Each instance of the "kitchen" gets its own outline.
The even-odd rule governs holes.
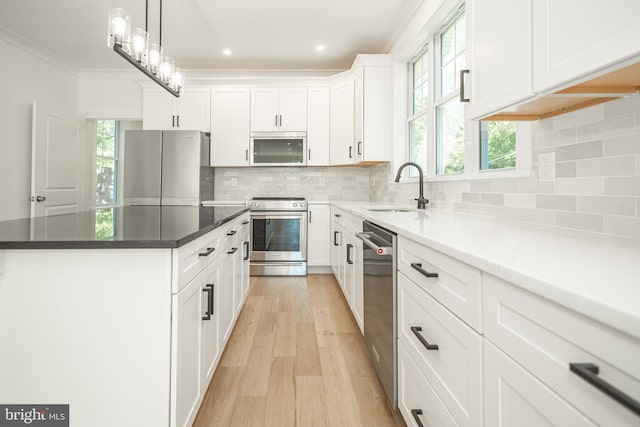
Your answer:
[[[199,62],[195,46],[171,45],[177,38],[205,40],[211,33],[174,18],[217,12],[201,1],[192,9],[164,0],[165,52],[187,66],[184,94],[175,99],[108,49],[104,29],[109,7],[125,6],[137,27],[145,20],[144,4],[81,5],[71,1],[68,8],[45,4],[37,17],[13,4],[3,4],[0,39],[6,94],[0,104],[3,142],[0,148],[2,194],[0,249],[0,335],[7,344],[0,352],[2,379],[0,405],[70,403],[57,396],[73,396],[73,381],[65,380],[63,357],[70,352],[54,345],[64,326],[78,332],[66,344],[78,357],[111,358],[118,367],[91,380],[92,366],[78,367],[76,383],[92,388],[125,378],[132,393],[148,390],[139,406],[161,412],[149,425],[190,425],[227,349],[261,283],[296,279],[246,275],[251,233],[249,203],[255,197],[302,197],[307,205],[308,276],[310,291],[320,278],[336,289],[355,332],[367,329],[364,300],[368,246],[361,240],[364,220],[397,234],[395,245],[376,245],[379,250],[395,246],[395,336],[395,396],[385,393],[407,425],[542,425],[637,425],[640,374],[634,364],[640,354],[637,281],[640,246],[640,102],[638,93],[638,2],[622,0],[605,8],[597,2],[466,1],[404,2],[380,11],[387,19],[362,25],[386,30],[374,44],[358,47],[333,63],[321,59],[341,44],[326,42],[325,51],[297,52],[309,62],[268,58],[255,67],[238,52]],[[211,133],[214,207],[155,210],[136,223],[121,204],[126,177],[110,187],[116,199],[106,224],[112,240],[96,240],[96,214],[74,216],[72,240],[60,215],[29,220],[30,213],[57,196],[29,191],[32,184],[32,136],[47,128],[37,116],[51,111],[58,117],[80,116],[77,133],[80,144],[61,146],[65,155],[50,158],[57,163],[75,159],[75,212],[93,212],[97,160],[127,165],[127,159],[94,152],[95,122],[116,119],[124,136],[126,129],[165,130],[181,126]],[[218,315],[219,341],[190,344],[216,352],[192,395],[177,392],[175,376],[180,355],[174,343],[182,337],[172,316],[182,289],[194,289],[207,313]],[[293,110],[269,113],[268,126],[288,126],[290,115],[305,110],[303,127],[285,131],[306,131],[305,166],[252,166],[251,132],[268,132],[256,106],[264,99],[293,102]],[[491,171],[491,148],[473,135],[492,135],[477,119],[514,122],[515,151],[497,155],[514,159],[510,166]],[[118,343],[127,329],[138,330],[125,339],[132,365],[148,358],[148,369],[135,373],[119,351],[99,354],[99,346],[79,345],[94,333]],[[85,28],[74,33],[95,35],[95,46],[74,56],[71,40],[39,35],[34,26],[59,34],[57,25]],[[238,283],[232,293],[208,299],[225,289],[191,286],[200,271]],[[50,329],[50,360],[16,335],[36,332],[55,320]],[[88,393],[71,404],[71,423],[88,424],[87,411],[97,411]],[[410,160],[422,166],[427,209],[417,209],[418,168],[405,168],[398,183],[394,179],[401,165]],[[39,367],[30,376],[50,377],[34,393],[27,370],[44,363],[61,367],[59,376]],[[150,236],[124,238],[127,224],[149,225]],[[56,248],[56,231],[79,246]],[[95,396],[123,404],[112,392]],[[179,365],[189,373],[201,359]],[[192,404],[188,415],[175,409],[185,402]],[[55,394],[56,380],[65,386],[64,394]],[[90,424],[115,425],[115,417]],[[65,298],[87,301],[74,308]],[[137,409],[129,403],[120,410],[133,414]],[[228,297],[231,311],[219,311]],[[593,383],[610,385],[606,394]],[[67,63],[80,55],[87,63]],[[37,285],[45,276],[53,286]],[[199,256],[215,246],[212,257]],[[69,310],[63,317],[54,304]],[[472,99],[463,108],[458,98]],[[92,318],[84,327],[73,323]],[[201,229],[201,215],[210,217]],[[92,288],[82,285],[91,276]]]

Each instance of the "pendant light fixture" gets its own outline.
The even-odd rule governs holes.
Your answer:
[[[145,28],[135,28],[132,32],[129,15],[123,8],[113,8],[109,10],[108,29],[108,46],[125,59],[174,96],[179,97],[183,90],[184,82],[184,71],[176,66],[174,59],[163,54],[162,45],[162,0],[160,0],[160,12],[159,43],[149,43],[148,26],[148,0],[145,1]]]

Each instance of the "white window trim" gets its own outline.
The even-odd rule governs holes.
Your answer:
[[[429,87],[431,99],[427,114],[427,167],[424,173],[425,182],[478,180],[527,177],[535,176],[532,166],[533,143],[532,122],[516,122],[516,168],[480,170],[480,156],[479,122],[465,119],[465,169],[462,173],[436,175],[436,117],[437,106],[447,101],[454,96],[459,96],[459,89],[456,95],[450,95],[441,99],[438,92],[440,76],[438,71],[440,65],[439,48],[439,34],[460,15],[462,5],[458,4],[440,25],[435,26],[437,30],[430,32],[421,43],[414,43],[421,46],[430,45],[431,62]],[[417,57],[417,50],[403,57],[399,57],[396,66],[396,78],[397,98],[395,113],[397,128],[395,134],[394,161],[391,166],[394,172],[403,163],[409,161],[409,123],[408,110],[411,100],[408,96],[413,89],[408,65]],[[466,43],[467,66],[472,67],[470,56],[471,43]],[[402,182],[417,182],[419,177],[403,177]],[[466,16],[467,35],[471,34],[470,28],[471,20]],[[388,178],[393,182],[394,173]]]

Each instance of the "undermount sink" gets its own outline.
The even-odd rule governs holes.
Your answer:
[[[413,212],[416,210],[414,209],[405,208],[387,207],[381,207],[379,208],[367,208],[368,211],[377,212]]]

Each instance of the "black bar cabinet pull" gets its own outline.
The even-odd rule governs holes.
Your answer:
[[[179,117],[181,116],[177,115],[179,116],[176,116],[177,127],[180,127],[179,121]]]
[[[248,220],[246,220],[242,222],[242,225],[246,225],[249,224],[250,221]]]
[[[172,116],[172,127],[175,127],[175,117],[177,116],[173,115]]]
[[[237,247],[233,247],[226,253],[229,254],[235,254],[233,253],[237,252],[238,248]]]
[[[334,214],[334,217],[340,218],[342,215],[340,214]]]
[[[202,316],[202,320],[211,320],[211,315],[215,313],[211,312],[213,311],[213,286],[215,285],[209,284],[208,283],[202,291],[207,293],[207,309],[204,316]]]
[[[236,230],[232,230],[226,233],[227,236],[232,236],[236,234],[237,232]]]
[[[363,144],[361,140],[359,143],[358,141],[358,146],[357,153],[358,155],[362,155],[362,144]]]
[[[352,157],[353,159],[352,152],[353,147],[351,146],[349,146],[349,156],[350,160]]]
[[[245,261],[249,259],[249,241],[244,241],[243,244],[245,248],[245,255],[243,256],[243,260],[245,260]]]
[[[346,260],[348,264],[353,264],[353,260],[351,258],[351,250],[353,247],[353,245],[351,244],[347,244]]]
[[[279,115],[279,126],[282,126],[282,115]]]
[[[411,413],[414,419],[419,427],[424,427],[423,423],[421,421],[419,416],[423,414],[422,410],[418,409],[413,409],[412,408]]]
[[[248,161],[249,159],[249,151],[247,148],[245,151],[245,160]]]
[[[275,125],[277,128],[278,124],[278,116],[276,113],[275,118]]]
[[[460,70],[460,102],[466,102],[464,103],[470,102],[470,98],[466,97],[465,96],[465,74],[469,74],[470,70],[466,69],[462,69],[464,70]]]
[[[439,346],[436,344],[431,344],[427,342],[420,332],[422,331],[422,327],[420,327],[412,326],[410,329],[416,336],[427,350],[439,350]]]
[[[570,370],[593,386],[601,391],[636,414],[640,416],[640,402],[631,397],[602,379],[598,376],[599,372],[599,368],[597,365],[590,363],[570,363]]]
[[[308,149],[308,160],[311,160],[311,149]]]
[[[206,248],[206,251],[198,254],[200,257],[204,257],[208,256],[215,251],[215,247],[209,247],[211,248]]]
[[[419,272],[425,276],[429,278],[435,278],[439,277],[438,273],[431,273],[426,270],[422,268],[422,264],[420,263],[410,263],[411,267]]]

